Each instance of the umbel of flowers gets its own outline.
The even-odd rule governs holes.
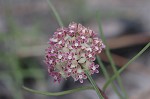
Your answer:
[[[88,70],[90,74],[99,73],[98,69],[99,65],[94,63],[96,54],[101,53],[102,49],[105,48],[104,44],[103,44],[101,39],[99,39],[94,31],[88,28],[86,28],[80,24],[78,24],[73,22],[69,24],[70,25],[66,28],[64,27],[57,29],[56,33],[55,31],[53,37],[49,39],[49,43],[48,41],[49,46],[46,50],[45,61],[48,67],[48,69],[49,75],[53,77],[54,78],[54,82],[58,81],[59,83],[61,80],[61,78],[65,78],[72,77],[74,80],[75,81],[79,80],[82,84],[83,83],[83,79],[86,79],[87,77],[84,71],[87,70]]]

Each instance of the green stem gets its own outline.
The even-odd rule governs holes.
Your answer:
[[[99,99],[104,99],[104,98],[101,93],[98,87],[95,82],[92,78],[88,71],[86,70],[85,69],[85,74],[86,74],[89,80],[94,88],[96,92],[99,97]]]
[[[116,79],[117,76],[126,69],[129,64],[130,64],[140,56],[144,51],[150,47],[150,41],[141,51],[128,62],[118,71],[117,72],[117,73],[112,76],[105,84],[103,88],[105,90],[111,82],[115,79]]]
[[[106,54],[108,58],[108,60],[109,60],[113,70],[115,74],[117,73],[117,69],[115,64],[111,55],[110,50],[107,44],[106,39],[103,33],[102,29],[101,22],[98,22],[99,26],[100,35],[102,39],[102,40],[106,46]],[[120,87],[124,94],[125,94],[125,98],[127,98],[127,94],[123,85],[121,79],[120,75],[118,75],[117,80]]]
[[[62,21],[54,6],[53,5],[50,0],[47,0],[48,4],[52,10],[56,18],[59,25],[59,26],[63,27],[64,26]]]
[[[104,75],[107,81],[109,79],[109,75],[106,69],[99,56],[97,55],[96,54],[96,58],[98,62],[98,63],[100,66]]]
[[[59,96],[73,93],[84,90],[92,90],[95,88],[91,87],[87,86],[89,87],[82,87],[70,90],[59,92],[47,92],[39,91],[28,88],[24,86],[23,85],[23,89],[24,89],[28,91],[36,94],[40,94],[50,96]]]
[[[101,68],[104,75],[107,81],[108,79],[109,81],[110,77],[103,63],[98,55],[97,54],[96,58],[98,62],[99,66],[100,64],[100,68]],[[112,81],[111,85],[113,89],[120,98],[121,99],[123,98],[120,94],[115,86],[115,85]]]

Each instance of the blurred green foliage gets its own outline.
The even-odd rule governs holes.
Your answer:
[[[43,70],[40,67],[38,62],[33,62],[35,61],[31,58],[30,57],[30,62],[28,59],[22,58],[18,56],[17,51],[21,48],[25,46],[28,47],[29,45],[31,46],[33,42],[36,42],[37,40],[37,36],[39,36],[39,24],[36,24],[27,31],[25,30],[20,26],[16,24],[14,20],[15,20],[11,14],[11,13],[7,8],[6,13],[6,18],[8,27],[8,31],[5,33],[0,33],[0,46],[1,44],[0,53],[0,79],[6,88],[9,92],[4,94],[9,94],[8,96],[12,97],[14,99],[24,99],[23,93],[22,86],[25,82],[24,81],[27,77],[33,78],[37,81],[39,81],[39,80],[44,82],[45,80],[45,74]],[[24,65],[24,64],[31,68],[24,69],[22,65]],[[28,43],[24,42],[27,40],[25,40],[26,38],[29,43]],[[22,61],[20,60],[24,60],[25,62]],[[33,41],[30,41],[31,39]],[[31,42],[32,42],[31,45],[30,42]],[[26,63],[28,64],[25,64]]]

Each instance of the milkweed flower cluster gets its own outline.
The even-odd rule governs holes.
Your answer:
[[[75,81],[79,80],[82,84],[83,83],[83,79],[86,79],[87,77],[84,71],[85,70],[87,70],[91,73],[89,74],[99,73],[98,69],[99,65],[94,63],[96,54],[101,53],[102,49],[106,47],[105,46],[102,42],[102,40],[98,38],[95,32],[88,28],[86,28],[80,24],[79,24],[72,22],[72,24],[71,22],[67,28],[65,28],[65,27],[57,29],[56,33],[55,31],[53,37],[49,39],[49,46],[46,50],[46,52],[45,61],[48,66],[48,69],[49,75],[53,77],[55,83],[56,81],[60,82],[62,77],[65,78],[72,77],[74,80]]]

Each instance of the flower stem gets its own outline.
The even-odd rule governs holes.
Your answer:
[[[94,88],[96,92],[99,97],[99,99],[106,99],[108,98],[104,98],[97,85],[96,84],[96,83],[92,78],[88,71],[86,70],[85,69],[85,74],[86,74],[89,80]]]

